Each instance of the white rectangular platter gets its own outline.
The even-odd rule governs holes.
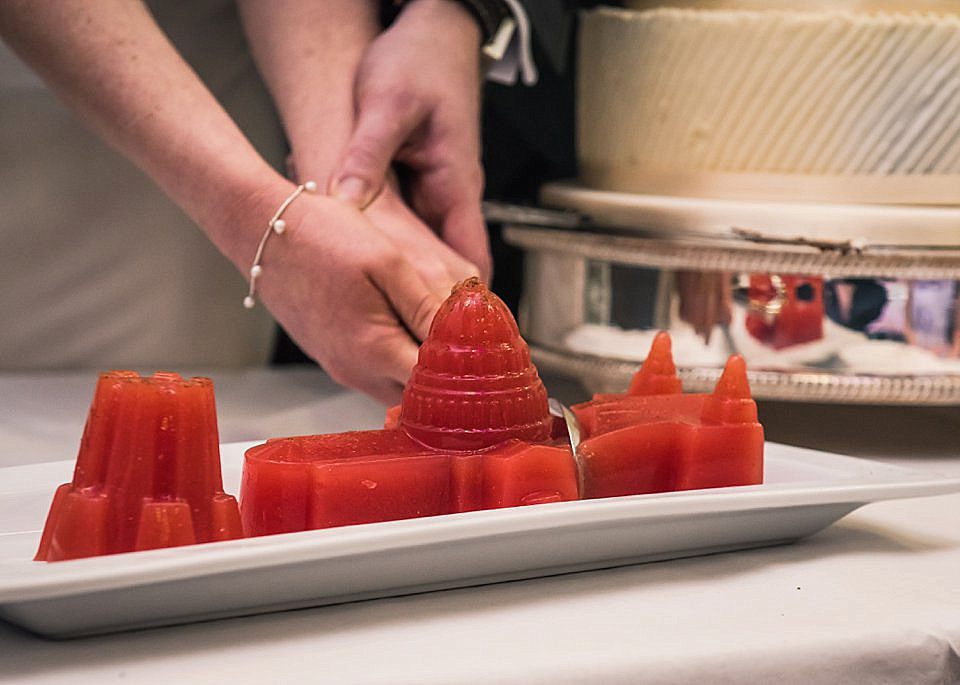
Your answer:
[[[58,638],[399,595],[787,543],[815,533],[863,504],[880,500],[960,492],[960,479],[783,445],[767,443],[764,485],[548,504],[363,525],[53,563],[32,562],[54,488],[72,477],[73,461],[0,469],[0,617],[38,634]],[[228,492],[237,493],[243,451],[253,443],[222,446],[224,482]]]

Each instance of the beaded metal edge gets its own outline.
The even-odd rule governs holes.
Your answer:
[[[815,402],[896,405],[902,404],[939,406],[960,405],[960,375],[916,376],[885,376],[841,374],[803,370],[773,370],[756,369],[747,371],[752,395],[757,399]],[[541,369],[573,377],[579,380],[589,392],[623,392],[629,384],[632,375],[640,366],[640,362],[560,351],[530,344],[531,355]],[[677,372],[687,392],[710,392],[723,372],[720,368],[677,366]]]
[[[807,275],[898,278],[911,280],[960,279],[960,249],[866,247],[861,250],[833,250],[807,244],[785,242],[772,244],[726,239],[674,240],[512,226],[505,227],[504,235],[508,242],[524,249],[566,253],[585,258],[621,264],[658,268],[715,271],[768,272]]]
[[[744,272],[754,271],[855,277],[867,276],[915,280],[932,279],[960,279],[960,249],[867,247],[863,250],[832,250],[801,243],[762,244],[741,240],[676,240],[507,225],[504,234],[508,242],[524,249],[563,253],[606,262],[656,268]],[[808,370],[754,369],[747,372],[753,394],[759,399],[889,405],[960,405],[960,375],[883,375],[845,374]],[[531,353],[542,368],[577,378],[592,392],[622,392],[639,365],[636,361],[569,352],[532,344]],[[722,369],[703,367],[677,367],[686,391],[709,391],[718,379]]]

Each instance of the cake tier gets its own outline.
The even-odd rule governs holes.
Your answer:
[[[600,9],[585,13],[582,21],[579,70],[578,147],[582,179],[590,186],[625,192],[715,197],[921,204],[960,204],[960,16],[953,14],[768,10],[660,8],[642,11]]]
[[[876,13],[921,13],[960,14],[960,5],[954,0],[627,0],[621,4],[627,8],[633,10],[646,10],[665,7],[697,9],[735,9],[765,11],[839,11],[863,14]]]

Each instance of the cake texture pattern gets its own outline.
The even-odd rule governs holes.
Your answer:
[[[579,71],[578,149],[582,179],[590,186],[628,192],[743,197],[802,197],[885,203],[960,204],[960,17],[956,14],[665,8],[636,11],[603,8],[583,14]]]

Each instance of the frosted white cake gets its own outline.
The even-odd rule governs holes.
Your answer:
[[[591,187],[632,193],[737,199],[806,200],[855,203],[960,205],[960,2],[884,0],[806,3],[764,0],[701,0],[672,7],[645,8],[653,3],[635,2],[636,10],[600,9],[584,13],[581,29],[578,86],[578,148],[582,181]]]

